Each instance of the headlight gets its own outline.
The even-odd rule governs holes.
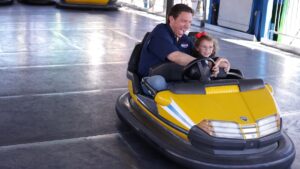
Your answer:
[[[260,137],[262,137],[276,132],[280,130],[280,119],[279,115],[272,115],[274,116],[270,116],[257,121],[258,128],[260,135]]]
[[[207,133],[212,136],[225,138],[229,138],[242,139],[243,137],[240,131],[238,124],[232,122],[214,121],[204,120],[198,124],[199,127]]]
[[[280,119],[278,115],[274,115],[257,121],[257,123],[255,124],[240,125],[234,122],[216,121],[204,120],[199,123],[198,126],[199,127],[208,134],[215,137],[225,138],[240,139],[254,139],[258,138],[263,137],[276,132],[280,130]]]

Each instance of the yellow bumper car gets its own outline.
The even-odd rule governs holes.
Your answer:
[[[56,1],[57,7],[61,7],[78,8],[94,8],[113,9],[117,9],[121,6],[117,3],[117,0],[58,0]]]
[[[151,96],[144,94],[140,84],[141,80],[137,74],[137,67],[143,42],[136,45],[129,61],[127,75],[128,79],[128,91],[119,97],[116,104],[116,111],[119,118],[124,122],[130,125],[143,137],[167,156],[177,162],[187,167],[194,168],[221,169],[286,169],[290,167],[295,157],[295,151],[293,143],[289,137],[282,130],[282,121],[273,96],[273,92],[272,88],[269,84],[265,84],[262,79],[244,79],[239,70],[231,70],[225,77],[213,80],[209,79],[205,74],[207,60],[197,60],[182,68],[170,63],[157,66],[150,71],[152,75],[158,74],[164,76],[168,84],[167,88],[160,91],[156,91],[149,86],[145,85],[153,95]]]

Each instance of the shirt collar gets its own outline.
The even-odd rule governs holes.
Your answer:
[[[171,28],[169,24],[167,24],[167,27],[172,37],[176,40],[177,40],[177,37]],[[178,39],[180,39],[179,37]]]

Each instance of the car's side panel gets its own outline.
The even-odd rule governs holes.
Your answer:
[[[169,125],[168,125],[164,122],[160,120],[147,109],[141,102],[141,101],[138,100],[137,96],[133,93],[132,82],[133,81],[129,80],[128,85],[129,90],[130,94],[130,95],[133,100],[138,106],[140,108],[146,113],[145,115],[150,117],[157,123],[161,125],[166,128],[166,129],[170,131],[181,138],[187,141],[188,140],[187,135],[175,129]],[[168,118],[167,120],[169,120]]]

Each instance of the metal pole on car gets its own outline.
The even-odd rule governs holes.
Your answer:
[[[168,14],[171,8],[174,4],[174,0],[165,0],[167,1],[166,4],[166,24],[168,21]]]
[[[202,9],[200,10],[203,10],[203,15],[200,25],[200,27],[204,27],[205,26],[206,18],[206,14],[207,16],[206,12],[208,12],[206,10],[207,0],[202,0],[203,4],[202,5]]]

